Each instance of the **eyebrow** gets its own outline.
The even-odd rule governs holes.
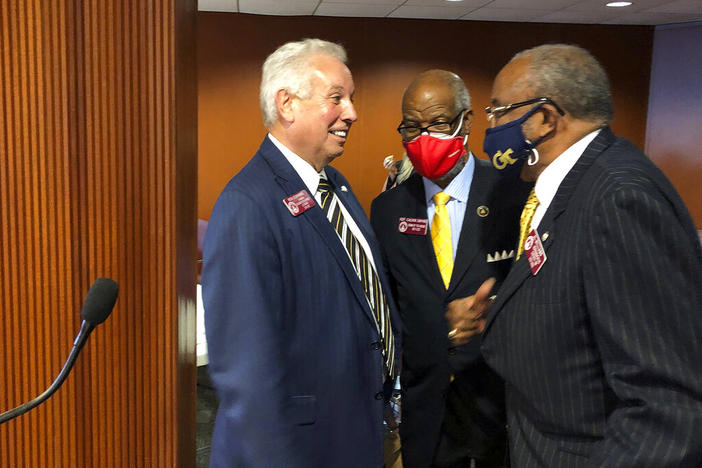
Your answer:
[[[450,123],[451,119],[442,115],[439,115],[427,121],[429,126],[438,123]],[[404,116],[401,122],[401,125],[414,126],[420,126],[420,124],[425,122],[420,120],[416,120],[410,117],[405,120]]]

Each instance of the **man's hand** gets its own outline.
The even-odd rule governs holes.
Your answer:
[[[482,333],[485,326],[485,322],[492,300],[490,293],[493,287],[496,282],[495,278],[489,278],[481,285],[474,295],[468,297],[457,299],[449,303],[446,315],[449,331],[448,336],[456,346],[467,343],[477,334]]]

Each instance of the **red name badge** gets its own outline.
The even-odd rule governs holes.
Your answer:
[[[297,216],[315,205],[314,199],[310,196],[306,190],[303,190],[287,198],[283,199],[283,202],[293,216]]]
[[[539,271],[547,259],[543,245],[536,230],[532,230],[527,237],[524,243],[524,251],[527,257],[531,269],[532,275],[536,275]]]
[[[403,234],[426,235],[428,227],[428,219],[416,218],[400,217],[398,224],[398,231]]]

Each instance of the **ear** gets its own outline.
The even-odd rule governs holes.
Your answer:
[[[540,137],[547,135],[554,131],[557,126],[559,119],[560,115],[556,109],[548,104],[545,104],[539,109],[538,114],[541,118],[538,131]]]
[[[466,134],[470,134],[470,133],[472,126],[473,117],[473,113],[472,109],[468,109],[464,114],[463,119],[463,132]]]
[[[275,96],[275,100],[279,118],[282,122],[293,123],[295,119],[294,106],[294,96],[284,89],[279,89]]]

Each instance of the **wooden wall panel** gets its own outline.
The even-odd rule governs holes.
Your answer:
[[[106,2],[95,0],[5,1],[0,4],[0,387],[0,412],[36,397],[53,381],[67,356],[80,323],[79,310],[88,287],[97,276],[110,276],[120,284],[120,297],[111,318],[95,330],[64,386],[42,406],[0,427],[0,467],[84,467],[193,466],[195,457],[195,297],[196,113],[194,50],[195,2],[182,0]]]
[[[547,42],[576,43],[591,50],[603,63],[611,76],[616,112],[613,129],[643,148],[644,141],[653,28],[646,26],[618,26],[489,22],[379,18],[281,17],[226,13],[198,12],[199,186],[198,216],[207,220],[218,195],[226,183],[253,155],[265,134],[258,102],[260,68],[266,56],[282,43],[307,37],[317,37],[342,43],[347,49],[356,89],[355,102],[359,118],[351,129],[344,155],[333,163],[348,179],[365,210],[380,190],[386,173],[382,167],[382,158],[391,153],[398,159],[404,152],[396,128],[401,118],[400,102],[402,93],[415,74],[430,68],[444,68],[458,73],[468,86],[473,101],[474,121],[469,143],[475,154],[483,158],[482,141],[487,122],[483,108],[488,105],[492,80],[501,67],[519,50]]]

